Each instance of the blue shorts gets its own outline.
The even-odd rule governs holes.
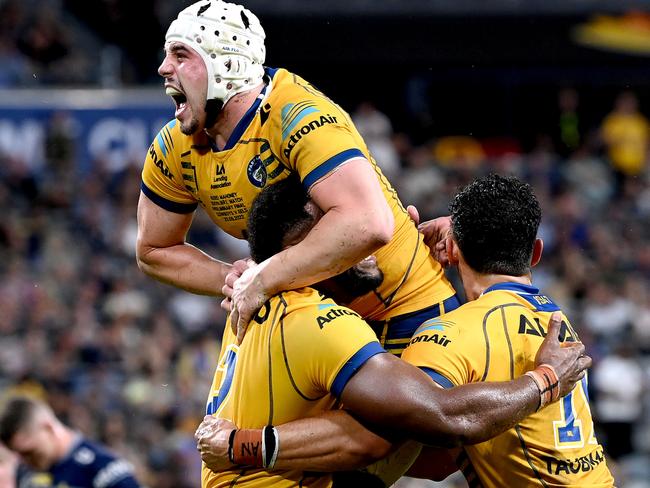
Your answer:
[[[368,322],[376,334],[382,346],[389,352],[399,357],[408,344],[411,338],[417,329],[423,322],[441,315],[457,308],[461,305],[457,295],[453,295],[442,302],[426,308],[413,312],[394,317],[386,321],[370,321]]]

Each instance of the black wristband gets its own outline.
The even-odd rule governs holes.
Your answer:
[[[234,459],[234,450],[233,446],[234,442],[234,438],[237,431],[237,429],[233,429],[230,434],[229,436],[228,445],[228,455],[229,461],[233,464],[235,464]]]
[[[263,428],[262,435],[262,457],[263,467],[269,470],[273,469],[277,460],[279,451],[279,434],[276,428],[272,425],[268,425]]]
[[[263,462],[265,468],[272,465],[272,459],[275,453],[276,440],[273,425],[266,425],[263,430]]]

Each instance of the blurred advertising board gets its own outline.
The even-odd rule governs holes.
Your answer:
[[[174,110],[173,105],[162,89],[102,90],[68,89],[46,90],[0,90],[0,153],[19,160],[34,170],[42,168],[45,163],[46,145],[53,136],[68,138],[73,142],[75,164],[80,173],[85,173],[95,164],[102,164],[110,171],[119,171],[129,164],[142,164],[149,146],[157,133],[173,116]]]

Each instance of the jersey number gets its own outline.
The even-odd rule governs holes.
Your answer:
[[[560,407],[562,415],[561,420],[553,421],[553,426],[555,441],[556,449],[583,448],[585,443],[582,420],[576,418],[575,411],[574,398],[579,397],[583,401],[588,412],[590,412],[587,384],[587,376],[585,375],[582,379],[579,385],[576,386],[572,392],[560,400]],[[594,434],[593,421],[590,429],[590,433],[587,444],[598,444]]]
[[[224,402],[227,397],[233,382],[238,350],[239,348],[235,345],[230,345],[227,350],[223,358],[219,363],[217,367],[217,373],[222,372],[222,378],[216,394],[209,401],[206,408],[206,415],[212,415],[218,412],[219,408]]]

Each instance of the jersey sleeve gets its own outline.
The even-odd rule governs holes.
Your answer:
[[[276,129],[280,139],[280,153],[282,158],[291,169],[298,172],[305,188],[309,189],[314,183],[352,158],[359,157],[367,158],[365,145],[354,127],[349,115],[334,103],[311,87],[306,87],[306,90],[313,90],[313,96],[299,101],[287,102],[281,107]]]
[[[180,143],[177,139],[180,132],[176,127],[176,120],[171,120],[157,135],[148,150],[143,167],[141,190],[153,202],[166,210],[176,213],[191,213],[197,208],[197,201],[185,187],[183,179],[191,176],[182,174],[179,150]]]
[[[358,314],[346,308],[330,303],[311,306],[300,315],[300,322],[294,323],[286,337],[287,360],[291,363],[295,358],[302,367],[300,373],[302,377],[298,379],[300,389],[311,394],[329,392],[338,398],[351,378],[363,365],[369,359],[377,354],[386,352],[379,343],[373,331]],[[299,358],[305,358],[301,362]]]
[[[418,329],[402,354],[402,359],[420,368],[426,373],[437,383],[444,388],[448,388],[477,381],[476,366],[475,362],[476,358],[484,358],[485,356],[482,338],[478,341],[467,334],[463,334],[457,323],[452,319],[443,316],[424,322]]]
[[[132,464],[123,459],[113,459],[100,469],[92,481],[95,488],[139,488],[140,486],[134,476]]]

